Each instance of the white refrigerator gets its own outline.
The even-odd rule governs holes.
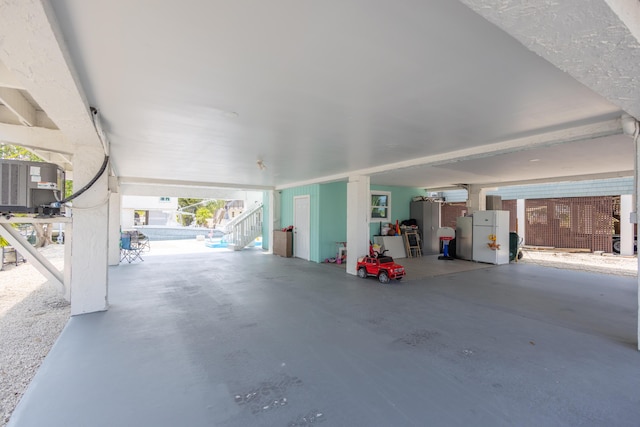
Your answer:
[[[474,261],[495,264],[509,264],[509,211],[503,211],[493,210],[491,211],[476,211],[473,215],[473,246],[472,255]]]

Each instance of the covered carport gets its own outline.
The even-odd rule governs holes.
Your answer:
[[[122,267],[109,270],[107,264],[117,264],[119,197],[131,189],[140,195],[182,195],[246,189],[268,191],[272,203],[281,189],[339,180],[349,180],[347,233],[351,256],[366,252],[368,196],[371,183],[439,189],[462,183],[470,192],[470,209],[481,209],[485,189],[506,183],[588,179],[634,175],[637,154],[632,137],[638,133],[640,56],[639,2],[628,0],[580,2],[460,1],[415,2],[399,5],[391,2],[275,3],[189,1],[178,3],[47,1],[0,2],[1,140],[34,149],[72,170],[76,189],[92,181],[106,159],[110,167],[73,206],[73,230],[63,282],[75,316],[109,309],[109,286],[115,289]],[[636,314],[624,311],[630,321],[637,322]],[[83,323],[78,316],[70,325]]]
[[[635,343],[635,278],[540,267],[534,264],[480,265],[473,271],[418,278],[413,273],[399,283],[383,286],[375,280],[346,275],[337,266],[269,255],[256,248],[238,252],[157,256],[145,255],[145,262],[110,269],[110,309],[104,312],[72,317],[14,413],[9,427],[111,425],[189,426],[436,425],[603,425],[636,426],[640,411],[637,388],[640,371]]]

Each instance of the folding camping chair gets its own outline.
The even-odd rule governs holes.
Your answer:
[[[120,262],[125,260],[130,263],[136,260],[144,261],[142,257],[141,258],[141,253],[147,246],[146,242],[141,242],[138,238],[137,232],[128,233],[130,232],[125,232],[121,234],[121,255]]]

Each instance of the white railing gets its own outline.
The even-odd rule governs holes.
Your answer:
[[[253,206],[234,219],[225,226],[225,238],[230,249],[237,250],[241,250],[262,234],[262,230],[263,218],[262,220],[263,207],[263,203],[258,203]]]

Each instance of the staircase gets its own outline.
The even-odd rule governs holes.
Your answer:
[[[225,240],[227,241],[229,249],[237,250],[241,250],[252,242],[258,237],[262,235],[263,213],[263,203],[258,203],[253,206],[231,221],[225,227]]]

